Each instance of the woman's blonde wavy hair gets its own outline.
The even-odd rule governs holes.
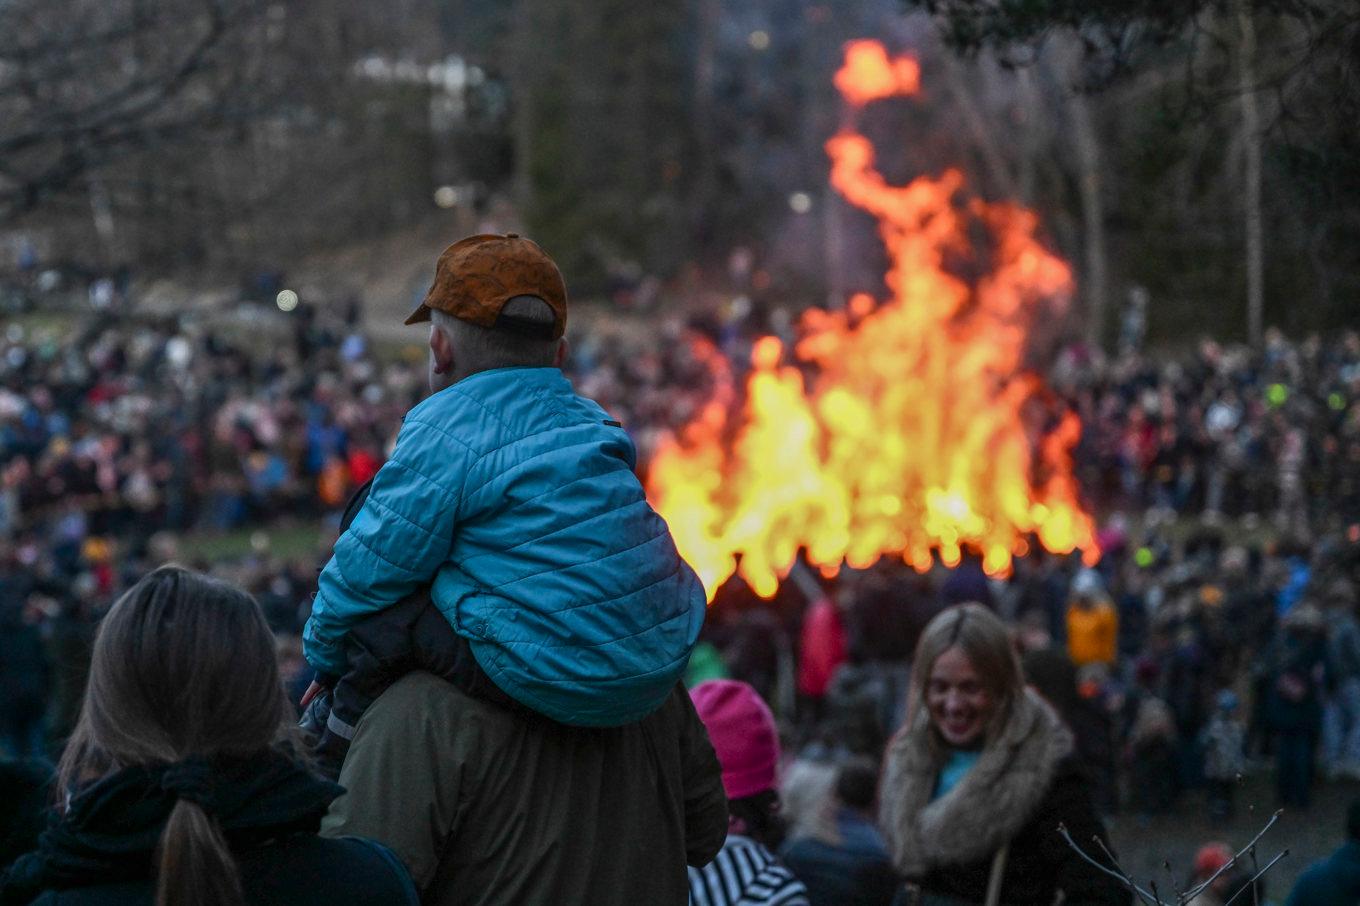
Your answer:
[[[949,649],[958,647],[967,658],[997,705],[985,731],[984,745],[996,738],[1009,719],[1016,701],[1024,693],[1025,683],[1019,659],[1007,627],[992,611],[978,603],[966,603],[946,609],[931,620],[918,641],[912,666],[909,707],[909,722],[930,718],[925,709],[925,692],[936,660]],[[943,744],[936,731],[930,736],[938,746]]]

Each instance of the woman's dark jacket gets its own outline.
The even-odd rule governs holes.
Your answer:
[[[994,856],[1004,843],[1009,845],[1001,897],[1002,904],[1048,904],[1062,890],[1066,903],[1084,906],[1128,906],[1132,893],[1082,860],[1058,832],[1061,825],[1093,856],[1093,837],[1107,838],[1094,808],[1088,780],[1075,754],[1071,734],[1049,706],[1030,691],[1018,698],[1002,731],[983,750],[978,761],[951,791],[937,798],[934,794],[943,754],[933,738],[927,715],[919,713],[894,738],[887,752],[882,790],[882,823],[896,869],[925,894],[983,903]]]
[[[168,816],[181,797],[197,800],[218,822],[238,863],[246,904],[345,906],[370,903],[417,904],[417,895],[403,867],[386,848],[359,838],[322,839],[316,833],[330,802],[343,792],[339,786],[317,779],[297,764],[274,753],[262,753],[252,758],[128,768],[80,790],[64,815],[54,815],[36,850],[17,861],[0,880],[0,905],[36,903],[43,906],[113,906],[155,902],[155,851]]]

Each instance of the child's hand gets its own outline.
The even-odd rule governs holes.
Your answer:
[[[299,704],[301,708],[306,708],[315,697],[327,688],[318,681],[314,679],[302,697]]]

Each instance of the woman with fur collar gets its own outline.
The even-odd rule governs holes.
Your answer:
[[[882,821],[894,862],[909,884],[898,903],[944,906],[998,902],[1005,904],[1049,904],[1060,900],[1070,906],[1127,906],[1132,894],[1082,860],[1059,835],[1059,824],[1065,825],[1075,840],[1090,846],[1093,836],[1106,837],[1093,806],[1089,784],[1074,754],[1073,737],[1050,706],[1024,684],[1019,663],[1003,622],[979,604],[965,604],[940,613],[923,632],[914,659],[909,718],[888,747],[881,796]],[[999,885],[999,899],[989,899],[989,886]]]

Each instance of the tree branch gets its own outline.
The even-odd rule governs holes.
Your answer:
[[[1104,842],[1097,836],[1092,839],[1109,860],[1113,868],[1103,865],[1089,855],[1074,841],[1065,825],[1059,824],[1058,832],[1073,851],[1086,862],[1127,887],[1147,906],[1174,906],[1162,900],[1155,882],[1150,884],[1150,891],[1139,887],[1122,867]],[[1263,837],[1278,821],[1283,812],[1277,811],[1251,841],[1208,878],[1204,881],[1185,891],[1176,891],[1175,906],[1186,906],[1210,888],[1212,884],[1245,855],[1250,854],[1254,863],[1256,846]],[[1256,882],[1290,852],[1286,849],[1269,862],[1265,867],[1255,872],[1249,881],[1228,900],[1229,904],[1249,887],[1254,890]]]

